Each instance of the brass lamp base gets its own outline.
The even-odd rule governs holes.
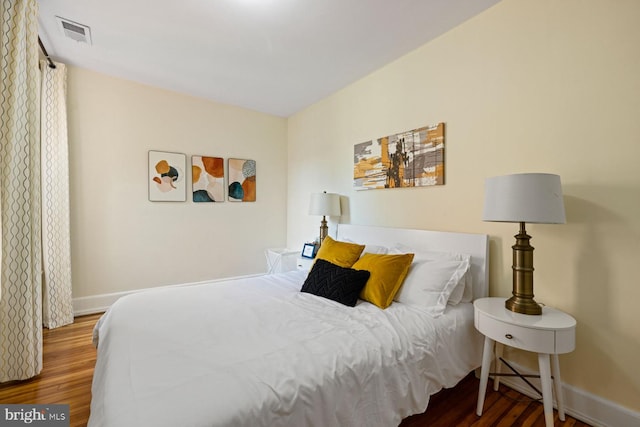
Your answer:
[[[541,306],[532,298],[525,298],[519,297],[514,295],[505,302],[505,306],[508,310],[519,313],[523,314],[532,315],[540,315],[542,312]]]
[[[324,214],[321,222],[319,240],[320,244],[321,244],[328,234],[328,227],[326,219]]]
[[[533,286],[533,252],[534,248],[529,243],[531,236],[527,235],[524,222],[520,222],[520,227],[519,234],[515,236],[516,240],[516,244],[512,246],[513,252],[513,288],[512,292],[513,296],[505,302],[505,308],[511,311],[523,314],[532,315],[538,315],[542,314],[542,307],[534,301]]]

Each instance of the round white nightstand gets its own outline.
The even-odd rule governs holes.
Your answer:
[[[541,380],[545,422],[547,427],[553,426],[553,407],[551,369],[553,373],[558,412],[560,420],[565,421],[563,397],[558,354],[568,353],[575,349],[575,332],[576,322],[573,317],[559,310],[544,306],[541,315],[528,315],[513,312],[505,308],[505,298],[482,298],[474,301],[474,322],[476,329],[485,335],[480,382],[477,406],[477,416],[482,415],[484,401],[494,346],[496,342],[512,347],[537,353]],[[499,363],[497,362],[494,389],[498,388]],[[553,362],[550,365],[550,355]]]

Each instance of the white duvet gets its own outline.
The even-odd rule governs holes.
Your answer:
[[[451,387],[481,363],[482,339],[473,326],[473,311],[471,303],[448,307],[444,316],[434,319],[420,308],[394,303],[384,311],[362,300],[353,308],[299,291],[307,273],[297,271],[283,274],[143,292],[124,297],[115,303],[96,325],[93,335],[99,346],[93,382],[89,426],[121,427],[240,426],[396,426],[404,417],[425,411],[430,395],[444,387]]]

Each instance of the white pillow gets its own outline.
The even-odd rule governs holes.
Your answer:
[[[376,245],[366,244],[362,254],[366,253],[377,254],[387,254],[388,252],[388,248],[383,246]]]
[[[397,244],[388,250],[390,254],[406,253],[409,252],[414,253],[414,263],[418,261],[447,260],[454,260],[471,262],[471,256],[467,254],[463,254],[450,252],[426,251],[417,251],[407,245]],[[449,298],[448,304],[452,305],[456,305],[462,302],[471,302],[473,299],[473,292],[472,277],[469,269],[456,285]]]
[[[388,248],[384,246],[368,244],[365,244],[365,247],[361,255],[365,253],[378,254],[386,254],[389,252],[389,248]],[[345,242],[361,244],[361,243],[351,241],[350,239],[344,239]]]
[[[393,300],[403,303],[425,307],[434,318],[440,316],[444,311],[452,293],[459,283],[464,283],[464,277],[469,268],[469,260],[432,260],[430,261],[413,261],[403,284]]]
[[[459,283],[449,300],[449,305],[456,305],[461,302],[473,302],[473,290],[471,270],[470,267],[464,276],[464,280]]]

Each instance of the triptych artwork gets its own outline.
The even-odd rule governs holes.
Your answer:
[[[149,169],[148,173],[149,201],[186,201],[187,187],[187,158],[186,154],[157,151],[149,151]],[[225,165],[223,157],[217,157],[194,155],[191,159],[191,177],[192,201],[198,203],[225,202]],[[236,202],[251,202],[256,201],[256,164],[255,160],[228,158],[227,189],[227,196],[229,201]]]

